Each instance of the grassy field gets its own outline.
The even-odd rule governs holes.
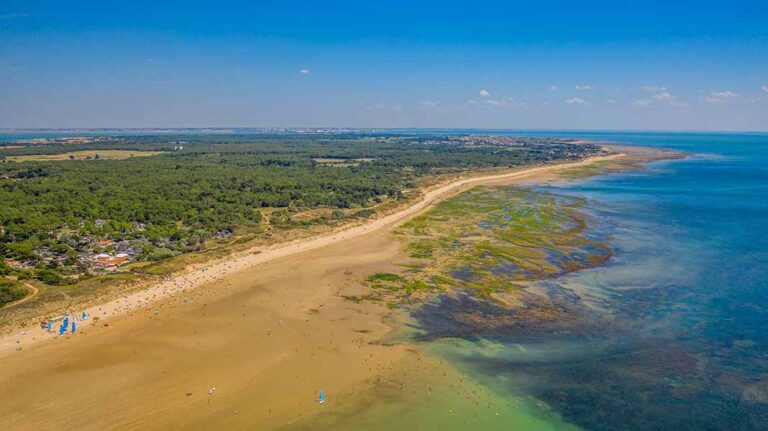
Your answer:
[[[95,159],[115,160],[126,159],[133,157],[143,157],[159,155],[165,153],[160,151],[114,150],[85,150],[81,151],[76,151],[57,154],[48,154],[9,156],[5,159],[17,162],[40,161],[84,160]]]
[[[313,160],[317,163],[324,166],[340,167],[344,167],[357,166],[365,162],[369,163],[374,161],[374,158],[356,158],[348,159],[326,158],[314,158]]]

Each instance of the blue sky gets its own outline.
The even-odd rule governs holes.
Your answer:
[[[285,1],[148,2],[1,0],[0,5],[0,127],[104,127],[301,126],[606,129],[768,130],[768,1],[480,1]]]

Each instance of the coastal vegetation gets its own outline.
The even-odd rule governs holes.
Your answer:
[[[489,169],[585,158],[603,151],[598,145],[574,143],[564,139],[465,136],[322,134],[315,135],[149,136],[89,138],[33,141],[20,145],[0,145],[0,274],[22,279],[36,279],[48,286],[80,284],[91,278],[117,273],[157,273],[157,266],[143,263],[168,261],[193,252],[199,253],[257,239],[268,241],[277,233],[315,226],[334,226],[346,221],[371,217],[438,175],[454,175],[472,169]],[[408,290],[423,290],[421,282],[409,284]],[[426,255],[433,244],[420,251]]]
[[[4,280],[0,279],[0,307],[12,302],[19,300],[26,296],[27,290],[20,284],[16,282],[9,280]]]
[[[412,300],[415,294],[456,289],[470,289],[483,297],[500,290],[514,290],[521,282],[556,277],[563,274],[602,264],[612,255],[612,250],[605,244],[588,236],[589,217],[584,210],[584,202],[580,199],[514,187],[488,186],[475,188],[438,204],[434,209],[412,219],[397,230],[410,260],[403,274],[375,273],[365,280],[381,297],[394,302]]]

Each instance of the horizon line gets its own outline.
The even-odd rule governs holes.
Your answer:
[[[353,127],[345,126],[215,126],[211,127],[205,126],[181,126],[165,127],[161,126],[143,127],[118,127],[0,127],[0,133],[24,131],[118,131],[122,130],[129,131],[175,131],[186,130],[190,131],[201,130],[221,131],[234,130],[265,130],[308,131],[328,131],[339,130],[362,131],[492,131],[526,132],[603,132],[658,133],[734,133],[757,134],[768,134],[768,130],[708,129],[621,129],[599,128],[491,128],[469,127],[464,128],[456,127],[373,127],[357,126]]]

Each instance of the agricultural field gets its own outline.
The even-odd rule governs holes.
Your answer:
[[[143,157],[159,155],[164,153],[159,151],[141,151],[119,150],[84,150],[54,154],[46,154],[24,155],[6,157],[6,160],[17,162],[44,161],[81,160],[115,160],[126,159],[134,157]],[[0,156],[3,154],[0,151]]]

